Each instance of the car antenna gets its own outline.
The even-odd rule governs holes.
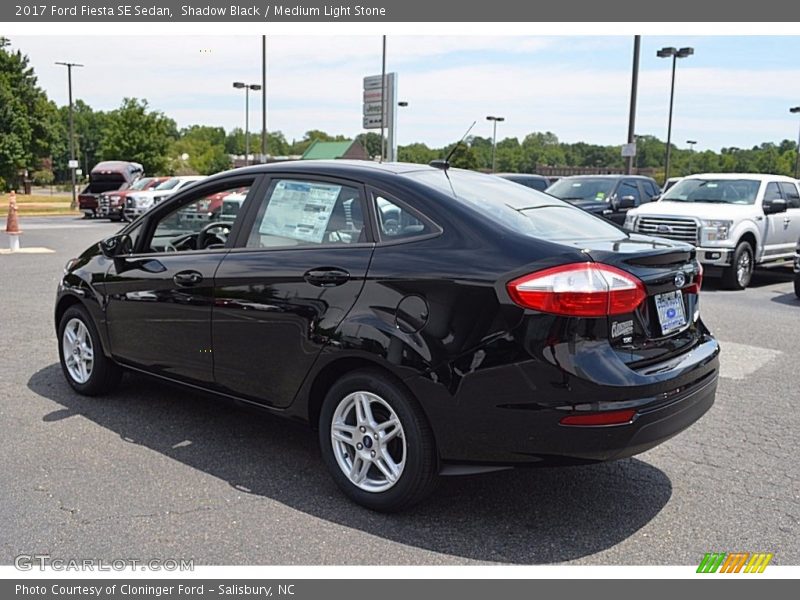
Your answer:
[[[450,166],[449,161],[455,151],[464,141],[474,126],[476,125],[477,121],[473,121],[472,125],[468,129],[459,141],[453,147],[450,151],[445,159],[436,159],[429,162],[429,166],[441,169],[446,171]]]

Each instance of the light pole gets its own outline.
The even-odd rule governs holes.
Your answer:
[[[672,57],[672,67],[670,96],[667,141],[666,146],[665,169],[665,181],[669,179],[670,171],[671,141],[671,134],[674,96],[675,82],[676,64],[678,58],[685,58],[694,54],[694,49],[690,47],[685,47],[678,49],[671,47],[665,47],[657,51],[657,56],[661,58]]]
[[[629,111],[628,144],[635,144],[635,122],[638,84],[639,64],[641,35],[634,35],[634,45],[631,84],[630,104]],[[630,175],[633,171],[633,166],[634,156],[626,156],[626,174]]]
[[[72,98],[72,67],[83,67],[84,65],[76,63],[64,62],[57,62],[54,64],[67,67],[68,77],[69,120],[69,145],[70,157],[69,161],[71,176],[72,192],[71,209],[77,208],[76,185],[76,177],[75,170],[77,167],[75,153],[74,126],[73,101]]]
[[[249,90],[257,91],[262,89],[262,86],[258,84],[246,84],[242,82],[234,82],[233,87],[237,89],[245,89],[245,100],[246,98],[245,107],[245,166],[249,165],[250,146],[249,133]]]
[[[800,132],[798,135],[798,144],[794,175],[795,179],[800,178]],[[795,114],[800,113],[800,106],[790,108],[790,113]]]
[[[687,140],[686,142],[690,147],[689,171],[689,174],[691,174],[692,168],[692,160],[694,151],[694,147],[697,143],[697,141],[695,140]]]
[[[397,104],[398,107],[403,108],[408,107],[408,102],[406,101],[398,101]],[[399,115],[399,111],[395,118],[396,119],[395,124],[395,142],[396,144],[397,134],[397,122]],[[399,160],[398,156],[395,156],[394,159],[395,161]],[[398,153],[399,155],[399,150]]]
[[[492,154],[492,173],[494,173],[496,169],[496,144],[497,122],[502,122],[506,119],[503,117],[490,115],[486,117],[486,120],[493,122],[493,131]]]

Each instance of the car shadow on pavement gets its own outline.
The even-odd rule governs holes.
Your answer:
[[[368,511],[348,501],[333,483],[321,461],[315,432],[303,425],[253,410],[243,409],[230,402],[202,395],[138,374],[127,374],[117,392],[102,398],[85,398],[74,393],[64,380],[59,365],[53,364],[36,372],[28,381],[29,389],[63,407],[42,416],[45,423],[80,416],[116,433],[126,443],[139,444],[220,479],[242,492],[271,499],[312,516],[416,548],[479,561],[531,564],[567,561],[600,552],[622,542],[653,519],[671,498],[672,483],[664,472],[638,459],[627,459],[613,463],[556,469],[518,469],[476,476],[446,477],[430,499],[402,514],[386,515]],[[342,562],[377,562],[351,556],[352,551],[342,548]]]

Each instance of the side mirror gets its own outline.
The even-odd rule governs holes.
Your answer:
[[[787,204],[786,200],[782,199],[772,199],[763,203],[763,210],[765,214],[774,214],[786,212],[787,208]]]
[[[629,195],[627,196],[623,196],[619,198],[616,204],[616,210],[635,208],[635,197]]]
[[[108,258],[114,258],[118,256],[131,253],[133,249],[133,244],[129,235],[125,234],[117,234],[100,242],[101,251],[104,256]]]

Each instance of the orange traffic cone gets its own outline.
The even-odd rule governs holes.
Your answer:
[[[18,214],[15,191],[10,191],[10,197],[8,213],[5,230],[9,237],[9,247],[11,252],[19,251],[19,237],[22,232],[19,227]]]

